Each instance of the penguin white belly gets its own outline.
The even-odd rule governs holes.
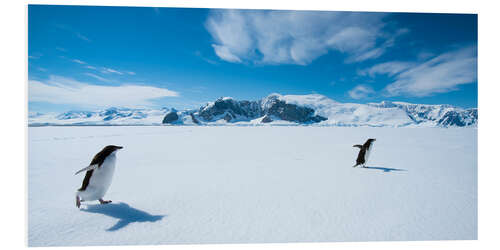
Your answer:
[[[371,152],[373,148],[373,141],[372,144],[370,146],[366,151],[364,159],[365,159],[365,164],[366,164],[369,158]]]
[[[79,191],[79,195],[83,200],[88,201],[97,200],[103,198],[109,187],[111,183],[115,168],[116,158],[115,153],[113,153],[108,156],[100,167],[94,169],[87,188],[83,191]]]

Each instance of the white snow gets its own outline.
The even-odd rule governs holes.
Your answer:
[[[276,96],[280,99],[286,101],[287,103],[294,104],[311,108],[315,110],[316,114],[328,118],[328,120],[319,123],[320,126],[327,126],[331,125],[336,126],[364,126],[383,127],[381,126],[397,127],[409,125],[413,123],[404,110],[397,108],[378,107],[373,105],[346,103],[339,103],[325,96],[319,94],[299,95],[285,95],[273,94],[269,96]]]
[[[132,115],[123,117],[110,115],[111,120],[104,120],[108,116],[103,115],[99,115],[99,112],[91,112],[91,117],[79,116],[71,117],[71,119],[59,119],[57,113],[38,114],[29,116],[28,121],[29,124],[46,124],[69,125],[161,125],[163,119],[167,111],[165,110],[153,110],[149,109],[133,110],[125,110],[125,111],[118,109],[118,112],[131,113],[138,110],[142,116],[138,116]]]
[[[60,246],[200,243],[248,243],[405,240],[454,240],[477,239],[477,129],[404,128],[263,126],[258,127],[196,126],[111,126],[91,127],[30,127],[28,149],[28,246]],[[118,154],[115,175],[105,199],[113,200],[112,204],[83,203],[81,210],[75,207],[75,192],[80,186],[84,176],[73,173],[89,164],[92,157],[107,144],[125,146]],[[366,168],[352,168],[359,149],[351,145],[364,143],[367,138],[377,138]]]
[[[328,109],[322,109],[318,111],[318,114],[326,117],[329,119],[319,124],[324,125],[368,126],[381,127],[383,126],[396,127],[412,124],[413,122],[403,110],[396,108],[381,108],[360,104],[345,104],[341,105],[336,105],[335,107]]]

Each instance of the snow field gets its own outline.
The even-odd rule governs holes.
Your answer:
[[[428,240],[477,239],[477,130],[472,128],[452,129],[426,128],[367,128],[280,126],[242,127],[149,126],[145,127],[30,127],[28,153],[28,246],[71,246],[94,245],[216,243],[320,242],[331,241]],[[125,146],[117,155],[117,166],[113,182],[105,198],[113,200],[112,204],[85,203],[80,210],[75,207],[74,194],[83,179],[83,174],[75,176],[75,172],[88,164],[93,156],[107,144]],[[358,149],[351,145],[363,143],[367,138],[377,138],[366,168],[353,168]]]

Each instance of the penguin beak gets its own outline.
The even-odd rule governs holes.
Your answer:
[[[121,146],[117,146],[117,150],[118,149],[120,150],[124,148]]]

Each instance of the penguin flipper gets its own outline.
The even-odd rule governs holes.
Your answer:
[[[353,147],[357,147],[361,149],[362,147],[362,145],[356,144],[358,145],[353,145]]]
[[[76,172],[75,175],[76,175],[82,172],[95,169],[98,167],[98,164],[94,164],[89,166],[88,166]]]

